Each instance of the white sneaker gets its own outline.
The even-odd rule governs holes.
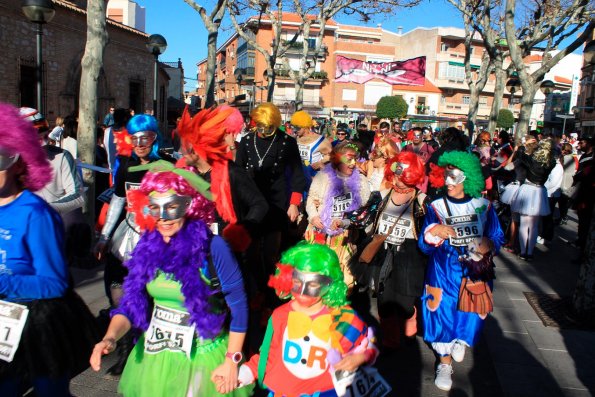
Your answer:
[[[439,364],[436,371],[435,385],[440,389],[445,391],[449,391],[452,386],[452,380],[451,376],[453,372],[452,365],[446,364]]]
[[[452,359],[457,362],[461,362],[464,360],[465,352],[465,348],[466,346],[462,343],[458,341],[456,341],[453,346],[451,354]]]
[[[540,236],[538,236],[536,242],[538,244],[543,245],[545,242],[544,238]]]

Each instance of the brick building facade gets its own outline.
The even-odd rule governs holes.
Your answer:
[[[46,116],[51,122],[57,117],[77,113],[82,58],[86,41],[86,14],[84,1],[73,2],[61,0],[54,0],[55,16],[50,23],[43,26],[43,43],[44,79],[43,94]],[[154,58],[147,50],[145,45],[148,35],[140,31],[107,19],[108,42],[104,52],[104,64],[100,74],[98,85],[98,117],[102,118],[107,112],[110,106],[130,108],[139,114],[152,107],[152,99]],[[22,12],[20,2],[12,0],[0,0],[0,41],[3,55],[0,61],[0,100],[19,106],[29,106],[36,107],[35,88],[36,26],[28,21]],[[161,72],[159,77],[158,114],[162,121],[165,114],[165,109],[168,78],[166,72]]]

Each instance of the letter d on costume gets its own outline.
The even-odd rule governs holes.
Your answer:
[[[302,350],[300,346],[296,343],[286,339],[283,355],[283,360],[288,363],[294,364],[299,362],[302,356]]]

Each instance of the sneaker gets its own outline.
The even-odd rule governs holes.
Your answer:
[[[466,346],[462,343],[458,341],[456,341],[453,346],[451,354],[452,359],[457,362],[462,362],[464,358],[465,354],[465,350]]]
[[[452,365],[446,364],[439,364],[436,371],[435,385],[440,389],[445,391],[449,391],[452,386],[452,378],[451,376],[453,372]]]
[[[538,236],[536,242],[538,244],[543,245],[545,242],[544,238],[540,236]]]

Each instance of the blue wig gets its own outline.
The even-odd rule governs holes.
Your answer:
[[[159,130],[157,120],[153,116],[144,114],[140,114],[133,117],[129,121],[126,126],[128,133],[132,135],[138,132],[147,131],[151,131],[156,133],[157,137],[154,143],[153,143],[151,152],[149,155],[150,160],[156,160],[161,158],[158,153],[162,143],[162,138],[161,134]],[[133,152],[133,157],[137,157],[136,156]]]

